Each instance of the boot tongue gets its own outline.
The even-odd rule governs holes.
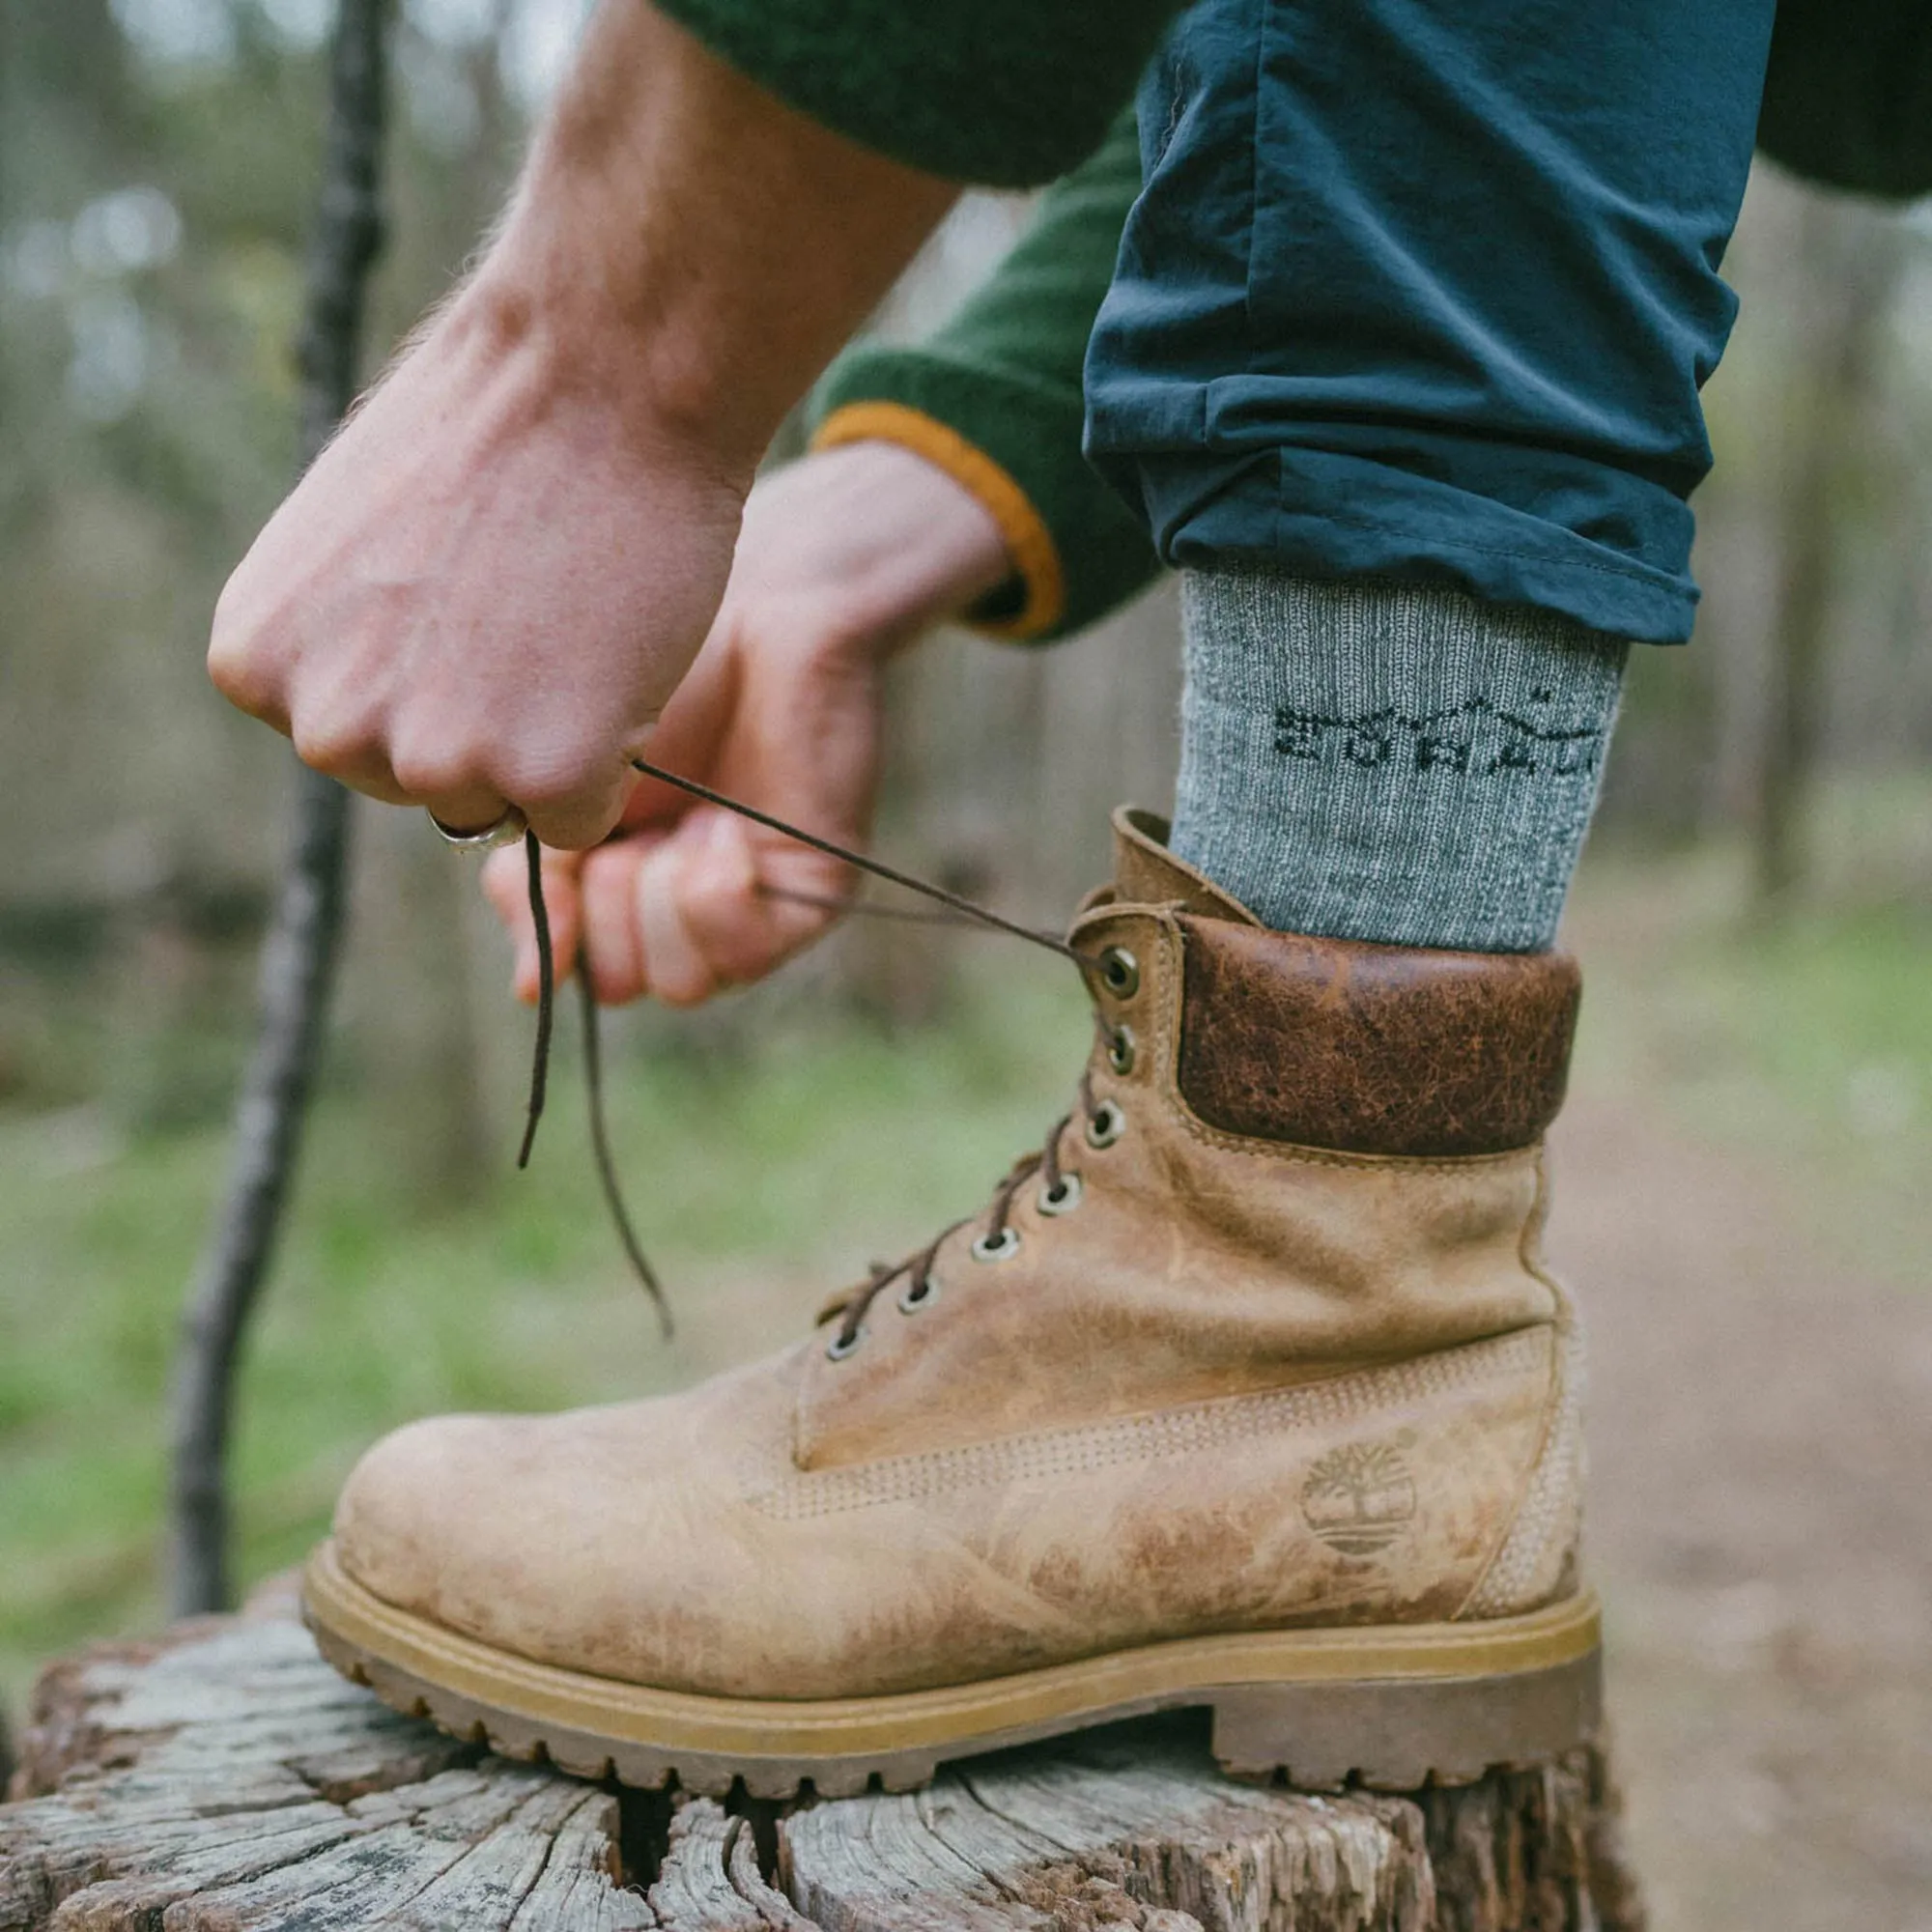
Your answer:
[[[1262,923],[1244,906],[1167,849],[1168,822],[1157,814],[1124,806],[1114,812],[1115,874],[1113,897],[1116,904],[1173,905],[1194,915],[1256,926]]]

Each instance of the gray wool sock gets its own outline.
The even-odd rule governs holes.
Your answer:
[[[1181,585],[1186,666],[1174,849],[1277,929],[1392,945],[1526,952],[1549,948],[1598,796],[1629,647],[1548,612],[1484,604],[1454,590],[1367,582],[1324,582],[1258,571],[1188,572]]]

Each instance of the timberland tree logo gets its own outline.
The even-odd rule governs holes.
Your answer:
[[[1301,1510],[1313,1534],[1345,1556],[1374,1556],[1389,1547],[1417,1513],[1416,1491],[1406,1452],[1413,1446],[1414,1435],[1406,1429],[1391,1438],[1343,1445],[1321,1458],[1309,1472],[1301,1491]]]
[[[1332,766],[1388,770],[1389,775],[1420,773],[1491,775],[1509,772],[1561,778],[1594,776],[1602,759],[1605,733],[1598,725],[1569,728],[1498,707],[1492,699],[1480,696],[1461,705],[1419,718],[1406,717],[1391,707],[1349,717],[1276,707],[1274,749],[1281,756]],[[1530,694],[1532,706],[1550,702],[1554,694],[1541,689]]]

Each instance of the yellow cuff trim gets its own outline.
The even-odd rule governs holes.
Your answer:
[[[810,442],[814,451],[872,439],[895,443],[926,459],[970,492],[987,510],[999,527],[1026,595],[1018,614],[993,622],[967,621],[988,637],[1016,640],[1035,639],[1056,626],[1065,610],[1065,582],[1060,554],[1053,536],[1027,495],[1004,468],[944,422],[913,408],[891,401],[850,403],[835,410],[818,428]]]

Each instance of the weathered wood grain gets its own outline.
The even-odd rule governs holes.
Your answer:
[[[1183,1719],[1132,1726],[948,1769],[929,1791],[779,1807],[620,1793],[497,1757],[395,1715],[329,1671],[285,1607],[280,1614],[185,1624],[154,1643],[105,1648],[57,1665],[42,1683],[9,1804],[0,1807],[0,1932],[1637,1932],[1642,1917],[1617,1847],[1615,1800],[1602,1759],[1585,1752],[1550,1768],[1417,1795],[1299,1793],[1234,1784],[1214,1769],[1199,1728]]]

